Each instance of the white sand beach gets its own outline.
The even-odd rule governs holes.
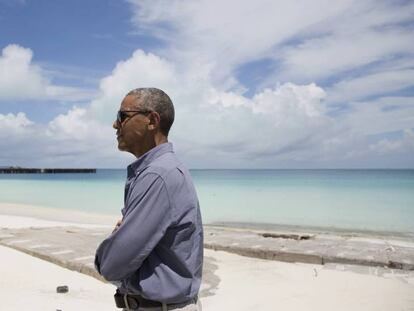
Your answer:
[[[201,298],[204,311],[231,310],[293,310],[316,310],[320,311],[343,310],[370,310],[381,311],[414,310],[414,272],[395,273],[391,270],[382,276],[372,275],[350,271],[339,271],[318,265],[279,262],[245,257],[220,251],[216,251],[205,249],[205,256],[210,258],[217,267],[215,274],[220,280],[212,295]],[[0,309],[9,311],[26,309],[33,310],[116,310],[112,298],[114,287],[89,276],[75,272],[4,246],[0,246],[0,256],[2,263],[0,267]],[[61,220],[43,219],[38,215],[2,215],[0,206],[0,228],[19,228],[26,227],[63,226],[68,224]],[[69,285],[69,292],[65,294],[55,293],[58,285]]]
[[[389,278],[360,274],[353,272],[328,270],[319,265],[292,263],[287,263],[250,258],[223,252],[216,252],[207,250],[206,255],[214,257],[217,261],[218,269],[217,273],[221,280],[216,294],[203,300],[204,310],[289,310],[293,311],[304,310],[332,311],[367,310],[377,311],[414,310],[414,273],[409,278],[409,284],[401,279],[389,277]]]
[[[0,256],[2,263],[0,266],[0,310],[8,311],[21,310],[60,310],[64,311],[75,310],[114,310],[113,297],[114,286],[106,284],[86,275],[66,269],[7,247],[0,246]],[[68,293],[56,293],[56,286],[66,285],[70,288]]]

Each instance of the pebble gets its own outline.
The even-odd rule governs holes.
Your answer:
[[[67,293],[69,290],[68,286],[64,285],[65,286],[59,286],[56,288],[56,292],[59,293]]]

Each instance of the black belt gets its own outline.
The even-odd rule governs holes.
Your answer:
[[[160,308],[162,307],[162,303],[160,302],[146,299],[139,295],[123,294],[122,294],[117,291],[114,296],[115,301],[117,309],[118,308],[125,308],[128,310],[132,309],[130,310],[138,309],[138,307],[149,308],[159,307]],[[168,306],[172,306],[177,304],[168,304]],[[181,305],[184,303],[179,303],[176,305]]]

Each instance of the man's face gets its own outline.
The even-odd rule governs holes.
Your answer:
[[[112,126],[117,130],[116,132],[118,143],[118,150],[125,151],[135,154],[139,151],[145,148],[146,142],[149,133],[148,128],[149,120],[146,113],[137,113],[137,111],[145,111],[145,109],[141,108],[139,99],[131,95],[125,97],[121,104],[120,111],[122,111],[124,119],[121,122],[116,119]]]

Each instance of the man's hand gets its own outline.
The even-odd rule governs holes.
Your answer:
[[[122,222],[122,219],[119,219],[116,224],[114,230],[111,232],[114,233],[117,229],[118,231],[118,229],[120,226]]]

